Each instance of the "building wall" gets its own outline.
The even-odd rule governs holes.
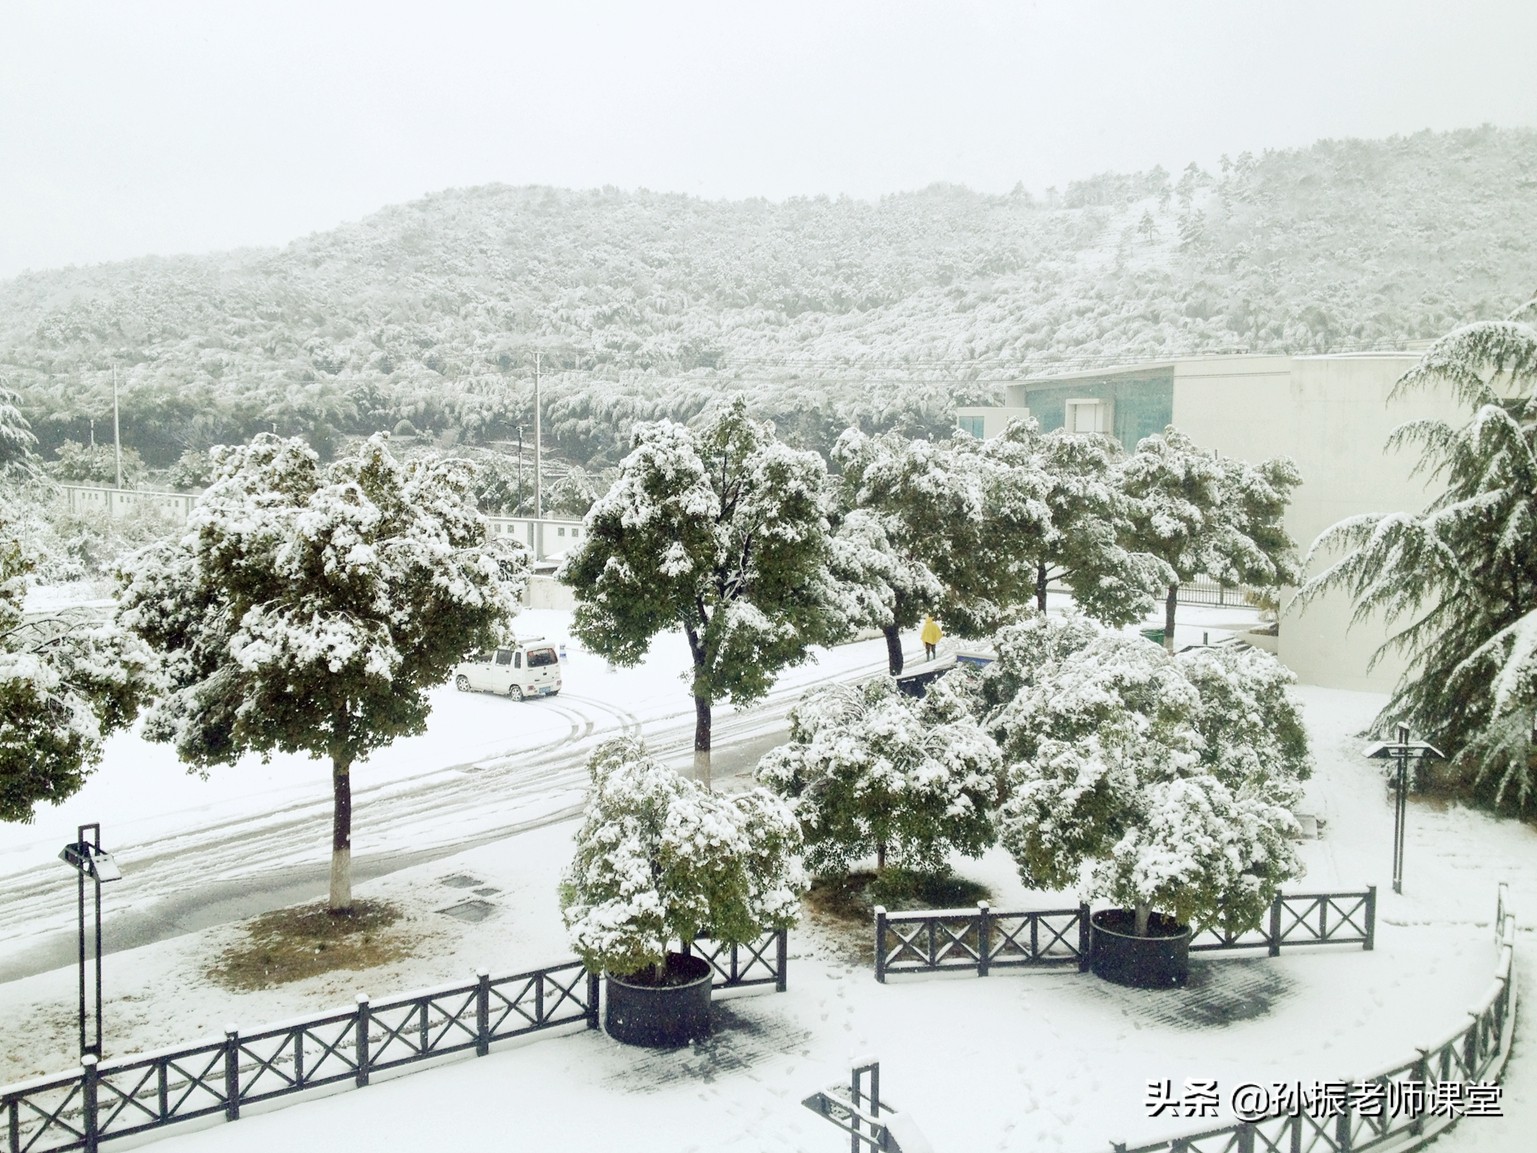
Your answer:
[[[1227,358],[1179,363],[1175,375],[1173,423],[1199,444],[1251,462],[1282,454],[1294,458],[1303,477],[1287,515],[1287,528],[1304,552],[1324,529],[1349,516],[1374,512],[1419,511],[1431,497],[1424,479],[1410,476],[1417,453],[1391,453],[1384,448],[1392,430],[1407,421],[1429,417],[1459,420],[1458,408],[1447,396],[1421,392],[1390,402],[1388,398],[1398,378],[1419,360],[1416,352],[1283,358]],[[1278,655],[1306,683],[1373,691],[1389,691],[1404,669],[1401,660],[1389,655],[1370,673],[1367,664],[1388,635],[1380,621],[1350,627],[1351,602],[1344,593],[1324,597],[1302,610],[1288,607],[1281,619]]]
[[[1109,430],[1129,452],[1144,437],[1162,431],[1169,422],[1176,371],[1174,365],[1161,365],[1118,372],[1082,373],[1007,386],[1008,403],[1026,406],[1036,418],[1043,433],[1063,428],[1069,400],[1103,400],[1111,403],[1111,426]]]

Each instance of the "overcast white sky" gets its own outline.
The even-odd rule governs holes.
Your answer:
[[[1537,42],[1537,3],[1532,0],[1342,0],[1004,3],[831,0],[608,2],[278,2],[4,0],[0,5],[0,273],[145,255],[281,243],[437,189],[493,182],[664,189],[713,198],[845,193],[863,198],[949,180],[987,191],[1054,186],[1099,171],[1214,162],[1220,153],[1303,145],[1322,137],[1373,136],[1476,125],[1537,126],[1537,83],[1523,61]]]

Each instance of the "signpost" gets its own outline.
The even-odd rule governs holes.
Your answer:
[[[1397,727],[1397,740],[1393,742],[1377,742],[1366,747],[1362,753],[1370,759],[1396,759],[1395,788],[1395,812],[1393,842],[1393,891],[1402,894],[1402,881],[1408,786],[1408,768],[1410,760],[1446,760],[1445,755],[1426,742],[1411,742],[1408,724],[1400,723]]]

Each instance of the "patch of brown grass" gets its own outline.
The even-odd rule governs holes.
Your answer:
[[[891,912],[924,909],[971,908],[992,895],[985,886],[950,873],[926,873],[890,867],[882,874],[865,871],[814,879],[803,901],[809,918],[830,932],[851,960],[864,964],[873,961],[874,937],[874,907],[879,904]]]
[[[248,923],[244,937],[224,950],[210,967],[209,975],[215,984],[232,991],[255,991],[330,972],[366,970],[408,956],[416,942],[415,935],[396,928],[401,916],[399,909],[387,901],[356,901],[350,913],[331,913],[323,902],[277,910],[258,916]]]

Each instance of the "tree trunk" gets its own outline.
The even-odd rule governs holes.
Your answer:
[[[1048,565],[1044,562],[1039,562],[1037,567],[1036,590],[1036,601],[1039,612],[1044,615],[1047,609]]]
[[[1179,585],[1177,582],[1169,585],[1165,605],[1165,625],[1164,646],[1168,652],[1174,652],[1174,640],[1176,609]]]
[[[882,629],[886,642],[890,675],[895,676],[900,675],[904,667],[900,627],[894,623],[883,625]]]
[[[1149,902],[1137,902],[1134,911],[1134,932],[1136,936],[1146,937],[1148,933],[1151,910]]]
[[[707,790],[711,788],[712,703],[709,699],[696,695],[694,699],[696,714],[696,725],[694,745],[694,766],[695,778],[702,783]]]
[[[350,764],[333,759],[333,839],[328,910],[333,913],[350,913],[352,909],[350,843],[351,809]]]
[[[885,842],[877,842],[876,848],[877,856],[877,874],[883,872],[885,868],[887,847]]]

